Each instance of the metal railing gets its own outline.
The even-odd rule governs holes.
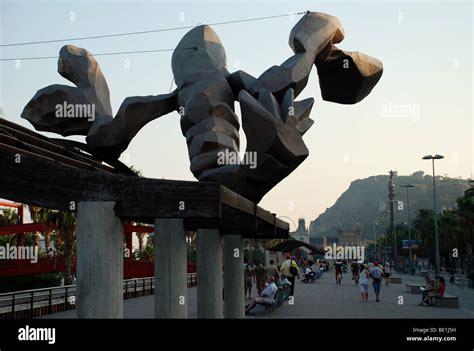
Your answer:
[[[76,285],[63,286],[37,289],[35,289],[4,293],[0,293],[0,318],[7,318],[14,319],[17,315],[21,318],[32,318],[41,315],[70,310],[75,308],[76,298]],[[148,290],[148,295],[153,294],[155,286],[154,281],[154,277],[146,277],[144,278],[127,279],[123,281],[123,291],[124,299],[135,297],[145,296]],[[192,287],[197,285],[197,273],[187,273],[187,280],[188,287]]]

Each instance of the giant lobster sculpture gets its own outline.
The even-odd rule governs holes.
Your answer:
[[[300,165],[309,154],[302,137],[314,122],[309,117],[315,99],[295,100],[305,87],[313,65],[316,65],[323,100],[344,104],[355,104],[367,96],[380,79],[383,69],[379,60],[358,52],[345,52],[334,46],[344,40],[344,31],[337,18],[323,13],[307,12],[290,31],[289,44],[295,54],[278,66],[272,66],[257,79],[243,71],[230,73],[226,67],[226,54],[223,46],[213,29],[205,25],[195,27],[182,38],[172,55],[172,69],[177,88],[169,94],[125,98],[114,118],[111,107],[108,86],[96,60],[87,50],[70,45],[64,46],[60,51],[57,72],[77,86],[52,85],[38,91],[24,109],[22,117],[30,121],[37,130],[53,132],[63,135],[86,135],[87,150],[101,159],[118,159],[137,132],[149,122],[173,111],[179,111],[182,132],[186,139],[192,172],[199,181],[217,181],[252,201],[259,202],[265,194]],[[64,104],[71,105],[94,106],[95,118],[58,118],[57,109]],[[239,121],[234,108],[235,101],[240,103],[242,126],[247,138],[247,149],[243,158],[239,160]],[[222,163],[223,153],[237,156]],[[252,156],[256,163],[249,162]]]

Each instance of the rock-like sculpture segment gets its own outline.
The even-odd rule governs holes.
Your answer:
[[[71,135],[87,135],[95,120],[99,123],[112,120],[112,112],[108,87],[99,65],[91,53],[86,50],[70,45],[66,45],[60,51],[58,62],[58,73],[78,87],[76,88],[63,85],[52,85],[39,90],[23,110],[22,117],[30,121],[37,130],[59,133],[64,136]],[[93,106],[94,117],[87,116],[67,115],[67,111],[59,110],[59,106],[63,107],[65,102],[69,106],[80,106],[84,108],[78,111],[88,110],[92,111]]]
[[[288,40],[294,55],[278,66],[272,66],[257,79],[243,71],[229,73],[226,67],[226,52],[218,36],[209,26],[198,26],[187,33],[181,40],[173,53],[172,68],[177,88],[173,93],[154,96],[126,97],[113,120],[107,84],[95,59],[86,50],[68,45],[61,49],[57,70],[61,75],[75,84],[77,88],[59,85],[53,85],[40,90],[25,107],[22,117],[27,119],[38,129],[69,135],[74,134],[87,135],[86,141],[94,154],[105,159],[118,158],[141,128],[151,121],[173,111],[179,112],[181,129],[187,143],[191,170],[197,179],[217,181],[249,199],[257,202],[277,184],[299,166],[309,154],[302,137],[314,122],[309,117],[315,99],[295,100],[307,84],[312,67],[316,64],[323,100],[345,104],[353,104],[365,99],[382,76],[382,63],[375,58],[356,52],[345,52],[334,46],[344,39],[344,30],[337,18],[323,13],[307,12],[292,29]],[[94,104],[97,115],[93,121],[85,119],[57,118],[54,113],[56,104]],[[243,159],[239,157],[239,121],[234,109],[235,101],[240,103],[243,129],[247,137],[247,148]]]

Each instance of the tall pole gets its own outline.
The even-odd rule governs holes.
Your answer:
[[[411,221],[410,214],[409,193],[409,188],[411,188],[415,187],[414,185],[410,184],[400,186],[406,188],[407,198],[407,221],[408,231],[409,251],[409,264],[410,274],[413,275],[412,253],[411,232]]]
[[[435,170],[434,161],[437,159],[442,159],[445,157],[444,156],[436,154],[435,156],[431,155],[424,156],[423,159],[426,160],[432,160],[433,182],[433,189],[434,211],[434,215],[435,237],[435,260],[436,262],[435,273],[438,274],[440,273],[440,260],[439,247],[438,226],[437,219],[436,196],[436,191],[435,174]]]
[[[390,207],[390,222],[392,229],[393,238],[394,246],[393,254],[394,264],[397,253],[396,241],[395,224],[395,208],[394,210],[395,202],[395,185],[393,180],[395,173],[392,169],[389,173],[390,175],[388,187],[389,192],[388,195]]]
[[[394,263],[397,255],[397,243],[396,234],[395,217],[395,208],[393,212],[392,230],[393,235],[394,253]],[[393,200],[392,205],[393,203],[393,209],[395,206],[395,200]]]
[[[432,158],[433,180],[433,187],[434,209],[434,214],[435,236],[435,251],[436,269],[435,273],[438,274],[440,273],[440,264],[439,245],[438,228],[437,217],[436,196],[435,174],[435,169],[434,162],[435,158]]]
[[[409,249],[409,262],[410,274],[413,275],[412,258],[412,252],[411,233],[410,213],[409,202],[409,194],[408,187],[406,188],[407,194],[407,221],[408,229]]]
[[[377,250],[376,233],[376,228],[377,222],[373,222],[373,230],[374,244],[374,248],[375,256],[379,256],[377,254]],[[378,260],[378,257],[377,258]]]

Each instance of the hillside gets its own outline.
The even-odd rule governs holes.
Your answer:
[[[365,238],[373,238],[373,221],[378,221],[377,234],[383,233],[389,225],[389,215],[382,212],[388,209],[388,189],[389,175],[379,175],[353,181],[345,192],[337,199],[336,203],[310,223],[310,236],[321,238],[323,235],[327,237],[335,237],[339,224],[345,230],[353,229],[358,222],[362,228]],[[395,186],[395,200],[404,201],[404,211],[395,211],[395,223],[406,222],[406,189],[399,186],[411,183],[417,187],[410,189],[410,211],[413,215],[417,208],[433,208],[432,176],[426,175],[421,171],[408,176],[396,176],[394,180]],[[457,198],[463,195],[463,191],[469,187],[468,180],[436,176],[437,203],[438,209],[453,207]]]

